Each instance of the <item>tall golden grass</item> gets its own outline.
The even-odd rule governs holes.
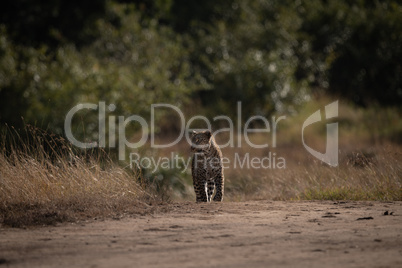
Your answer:
[[[139,174],[121,167],[115,163],[103,152],[79,154],[62,138],[47,133],[28,126],[22,134],[12,129],[3,132],[0,156],[0,222],[5,225],[16,226],[35,224],[48,224],[68,220],[75,220],[90,217],[117,217],[126,213],[143,213],[149,208],[148,204],[156,201],[155,197],[144,185]]]
[[[230,163],[225,170],[225,201],[238,201],[254,199],[289,200],[297,200],[301,199],[316,200],[328,199],[333,200],[402,200],[402,124],[400,108],[390,108],[372,107],[364,109],[339,101],[339,117],[335,119],[339,126],[339,167],[331,167],[317,160],[306,151],[302,144],[301,133],[303,122],[314,112],[333,101],[327,98],[322,98],[306,104],[297,114],[290,115],[278,124],[276,148],[272,142],[272,133],[251,133],[250,140],[256,144],[268,143],[269,147],[264,149],[259,149],[249,146],[242,135],[241,146],[230,147],[222,148],[223,156],[228,158]],[[280,169],[273,167],[269,168],[233,167],[236,160],[236,153],[241,160],[248,154],[249,158],[256,157],[260,159],[269,156],[270,151],[272,156],[275,152],[277,160],[281,156],[286,162],[286,169]],[[305,130],[306,143],[313,148],[321,152],[325,152],[326,136],[326,122],[321,122]],[[181,155],[186,157],[190,156],[189,145],[185,140],[175,146],[153,152],[153,155],[168,155],[172,153]],[[180,175],[187,187],[182,187],[182,194],[172,193],[177,199],[186,198],[190,200],[195,199],[191,186],[191,173],[189,169]],[[224,144],[228,141],[228,137],[221,133],[216,138],[219,144]],[[169,143],[161,136],[156,144],[164,144]],[[234,140],[238,141],[238,136],[234,135]]]
[[[226,179],[227,191],[226,195],[229,200],[265,199],[278,200],[370,200],[391,201],[402,200],[402,176],[401,153],[390,147],[386,149],[377,147],[370,153],[358,152],[341,155],[339,166],[334,168],[320,162],[308,156],[306,152],[295,150],[287,150],[281,154],[288,162],[288,167],[282,170],[274,169],[226,170]]]
[[[159,204],[165,199],[180,200],[195,200],[190,168],[183,171],[182,167],[171,168],[167,170],[162,168],[153,173],[149,169],[133,170],[124,168],[114,161],[102,150],[81,152],[75,149],[62,138],[28,126],[24,131],[20,132],[8,128],[0,134],[0,223],[9,226],[24,226],[99,218],[118,218],[123,215],[137,213],[147,213],[159,208],[152,204]],[[402,133],[401,113],[399,109],[371,110],[363,110],[341,103],[339,121],[339,166],[334,168],[322,163],[310,155],[303,147],[301,140],[301,127],[304,120],[317,109],[325,106],[330,101],[324,100],[307,106],[294,116],[290,116],[278,129],[276,147],[272,147],[272,135],[252,134],[250,138],[255,144],[270,143],[270,148],[258,149],[247,146],[244,137],[241,137],[242,146],[222,149],[223,155],[229,159],[231,164],[225,170],[225,201],[239,201],[255,199],[286,200],[380,200],[387,201],[402,200],[402,150],[401,139],[398,133]],[[232,167],[237,154],[240,158],[245,156],[262,158],[267,157],[271,153],[286,160],[286,169],[273,168]],[[152,149],[149,144],[137,151],[144,156],[163,157],[175,154],[188,159],[190,155],[189,144],[184,140],[174,146],[161,150]],[[323,152],[325,145],[325,122],[315,129],[311,129],[306,133],[308,145]],[[159,136],[155,144],[166,144],[170,137]],[[220,145],[227,142],[226,136],[215,137]],[[370,121],[374,114],[376,120]]]
[[[272,200],[361,200],[402,201],[402,151],[400,145],[386,142],[368,147],[353,147],[347,144],[343,144],[339,153],[339,166],[331,167],[310,155],[301,144],[284,145],[264,150],[244,146],[240,148],[226,148],[222,150],[224,157],[228,158],[228,163],[224,169],[225,181],[225,201],[240,201],[265,199]],[[171,189],[170,195],[176,200],[196,200],[192,188],[191,169],[183,171],[179,169],[175,175],[181,177],[181,181],[184,186],[179,189]],[[273,160],[275,152],[276,164],[280,157],[286,160],[286,168],[281,169],[277,166],[255,168],[245,163],[242,167],[238,164],[243,161],[248,153],[249,159],[256,158],[261,159],[270,155]],[[188,147],[184,142],[170,149],[180,155],[189,157],[190,153],[184,149]],[[160,174],[152,174],[156,176],[172,175],[159,170]],[[170,155],[166,150],[155,155]],[[320,141],[325,144],[325,140]]]

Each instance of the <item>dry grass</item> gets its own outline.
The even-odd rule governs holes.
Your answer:
[[[273,200],[382,200],[387,201],[402,200],[402,146],[397,144],[385,142],[368,147],[364,143],[357,145],[342,142],[340,146],[338,167],[331,167],[317,160],[306,151],[301,143],[288,145],[278,145],[277,148],[257,149],[246,146],[222,149],[223,155],[229,159],[229,163],[225,169],[225,201],[240,201],[266,199]],[[182,169],[178,169],[175,173],[170,170],[158,170],[156,174],[147,174],[150,176],[163,178],[168,185],[172,185],[170,178],[179,177],[182,185],[180,188],[170,188],[170,196],[175,200],[196,200],[192,189],[191,168],[182,173]],[[255,157],[259,159],[269,156],[275,154],[276,162],[281,157],[286,160],[286,168],[282,169],[273,166],[269,168],[254,168],[250,165],[239,166],[239,158],[241,162],[248,153],[249,160]],[[183,142],[176,146],[153,154],[156,155],[170,155],[170,150],[186,158],[190,156],[187,142]],[[325,143],[325,140],[317,140],[316,143]]]
[[[277,146],[273,149],[272,142],[272,133],[256,134],[251,135],[250,139],[256,144],[268,143],[270,147],[263,149],[257,149],[247,145],[245,138],[241,137],[241,146],[232,148],[222,148],[223,156],[229,158],[230,163],[225,170],[225,201],[241,201],[255,199],[286,200],[320,200],[324,199],[335,200],[402,200],[402,147],[400,135],[402,129],[401,112],[400,108],[383,108],[373,107],[364,110],[341,101],[339,105],[339,116],[336,121],[339,125],[339,166],[335,168],[330,167],[311,156],[303,146],[301,139],[301,131],[304,120],[314,112],[332,101],[324,98],[307,104],[297,115],[288,115],[286,120],[280,121],[277,136]],[[256,157],[260,159],[268,156],[270,152],[276,154],[276,158],[283,157],[286,162],[286,169],[270,168],[234,167],[233,163],[236,159],[236,154],[242,159],[248,154],[250,159]],[[321,152],[325,152],[326,136],[326,121],[305,130],[306,144]],[[195,199],[192,189],[191,173],[189,169],[184,173],[177,173],[187,185],[179,189],[173,189],[172,196],[176,199]],[[186,157],[190,156],[188,142],[182,141],[176,146],[158,151],[152,151],[153,155],[169,155],[173,153]],[[216,138],[219,144],[224,144],[228,141],[227,137],[220,134]],[[157,143],[166,144],[166,140],[161,137]],[[158,176],[165,173],[160,170]],[[233,139],[237,141],[237,135]]]
[[[301,132],[303,122],[309,115],[332,101],[324,98],[308,104],[296,115],[288,117],[278,129],[277,137],[277,147],[263,150],[248,147],[227,149],[226,154],[230,157],[236,152],[243,155],[247,153],[260,157],[267,155],[270,151],[286,159],[286,169],[282,170],[274,169],[226,170],[227,186],[227,194],[230,200],[264,199],[287,200],[293,199],[321,200],[325,199],[334,200],[402,200],[402,147],[399,136],[402,129],[401,112],[400,108],[382,108],[374,107],[364,110],[343,102],[339,102],[339,116],[336,121],[339,125],[339,166],[335,168],[323,164],[308,153],[302,145]],[[316,124],[305,131],[306,143],[313,148],[321,152],[325,152],[326,136],[326,122]],[[254,140],[270,141],[270,137],[258,137]]]
[[[361,153],[341,155],[341,161],[339,167],[333,168],[314,160],[306,155],[304,161],[297,162],[293,161],[301,152],[286,153],[282,154],[288,160],[289,168],[282,170],[275,169],[269,170],[227,170],[226,175],[227,181],[227,199],[237,201],[253,199],[294,200],[372,200],[391,201],[402,200],[402,167],[401,163],[402,155],[393,149],[386,150],[377,147],[369,157],[358,157]]]
[[[154,209],[150,204],[157,203],[156,197],[150,193],[141,182],[140,176],[130,170],[124,169],[114,163],[102,152],[79,155],[61,138],[49,135],[31,127],[23,138],[16,132],[8,130],[3,136],[2,150],[0,154],[0,224],[17,227],[30,225],[51,224],[63,221],[73,221],[91,218],[102,218],[107,217],[118,218],[125,214],[136,213],[146,213]]]
[[[137,172],[120,166],[110,159],[104,151],[79,153],[61,138],[47,134],[31,127],[22,134],[9,129],[1,135],[0,168],[0,223],[9,226],[21,226],[51,224],[63,221],[73,221],[100,218],[118,218],[135,213],[148,213],[158,209],[166,209],[168,206],[155,206],[170,198],[176,200],[195,200],[190,168],[183,172],[183,167],[159,169],[154,173],[146,169]],[[301,127],[304,120],[313,112],[330,101],[325,100],[320,103],[314,103],[287,120],[278,128],[276,148],[257,149],[247,146],[243,136],[241,147],[223,148],[223,155],[229,159],[231,164],[225,170],[225,201],[239,201],[257,199],[284,200],[383,200],[387,201],[402,200],[402,147],[398,133],[401,133],[400,110],[370,111],[366,112],[344,104],[340,107],[339,128],[339,166],[335,168],[330,167],[313,158],[304,148],[301,141]],[[271,168],[233,167],[237,155],[242,159],[247,153],[251,159],[267,157],[270,153],[286,160],[286,169]],[[184,140],[174,146],[159,150],[152,149],[148,143],[138,151],[142,156],[169,157],[172,153],[188,160],[190,152],[188,143]],[[321,125],[306,132],[307,142],[315,150],[323,151],[325,144],[325,122]],[[254,134],[250,139],[257,144],[267,143],[272,145],[272,134]],[[166,144],[169,137],[160,136],[155,144]],[[227,142],[224,136],[217,137],[218,143],[222,144]],[[377,120],[368,124],[372,114],[376,114]]]

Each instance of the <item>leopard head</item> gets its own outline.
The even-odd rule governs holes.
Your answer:
[[[194,131],[192,132],[191,141],[191,151],[197,153],[202,153],[208,151],[209,148],[211,144],[211,139],[212,135],[210,131],[208,130],[199,132]]]

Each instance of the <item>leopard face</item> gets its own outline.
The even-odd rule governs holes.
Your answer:
[[[191,151],[197,153],[201,153],[206,152],[208,151],[211,144],[211,132],[208,130],[204,131],[198,132],[193,131],[191,139]]]

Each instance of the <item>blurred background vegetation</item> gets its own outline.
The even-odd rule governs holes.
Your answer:
[[[78,1],[4,0],[0,12],[0,124],[18,128],[30,124],[64,136],[64,122],[67,112],[78,103],[104,101],[117,107],[113,114],[127,116],[136,114],[150,120],[150,105],[154,103],[167,103],[180,107],[187,115],[204,115],[210,118],[221,114],[236,117],[236,103],[241,100],[243,121],[253,115],[292,115],[292,119],[282,123],[279,142],[289,167],[285,175],[278,172],[227,170],[227,196],[233,200],[241,199],[248,194],[254,198],[314,198],[327,193],[328,198],[350,198],[347,194],[359,179],[364,182],[360,188],[350,192],[358,199],[373,188],[375,193],[367,199],[402,200],[401,166],[388,161],[390,154],[401,160],[402,124],[402,2],[398,0],[302,0],[220,0],[191,1],[179,0],[108,0]],[[303,121],[312,113],[336,99],[340,99],[340,165],[347,167],[344,172],[326,169],[307,157],[301,142],[300,132]],[[147,169],[141,171],[145,177],[156,183],[156,187],[173,189],[179,199],[191,195],[191,174],[177,169],[163,169],[152,175]],[[89,139],[96,139],[98,130],[97,111],[86,111],[75,117],[74,134]],[[157,132],[161,140],[166,133],[176,133],[179,127],[177,117],[171,114],[162,114],[159,118]],[[142,155],[169,156],[172,151],[181,156],[189,156],[188,144],[180,144],[165,151],[155,151],[147,145],[137,150]],[[310,131],[310,142],[317,146],[325,144],[325,123],[318,131]],[[384,142],[391,150],[382,152],[375,170],[371,165],[373,156],[381,149],[360,149]],[[233,158],[233,153],[249,153],[253,148],[227,149],[223,154]],[[360,161],[371,170],[359,171]],[[259,156],[266,156],[266,151],[252,151]],[[138,133],[130,131],[135,141]],[[267,185],[261,188],[262,180]],[[300,187],[305,182],[308,187]]]
[[[383,1],[309,0],[265,1],[261,0],[249,1],[232,0],[212,1],[157,0],[74,1],[5,0],[0,11],[0,122],[19,127],[25,122],[62,134],[65,115],[76,103],[103,101],[116,104],[118,115],[138,114],[149,119],[150,104],[159,102],[170,103],[181,107],[198,105],[206,115],[226,114],[234,116],[236,101],[243,100],[243,118],[257,114],[266,116],[276,112],[294,112],[303,103],[318,94],[330,94],[343,97],[358,105],[399,106],[402,102],[402,2],[394,0]]]

